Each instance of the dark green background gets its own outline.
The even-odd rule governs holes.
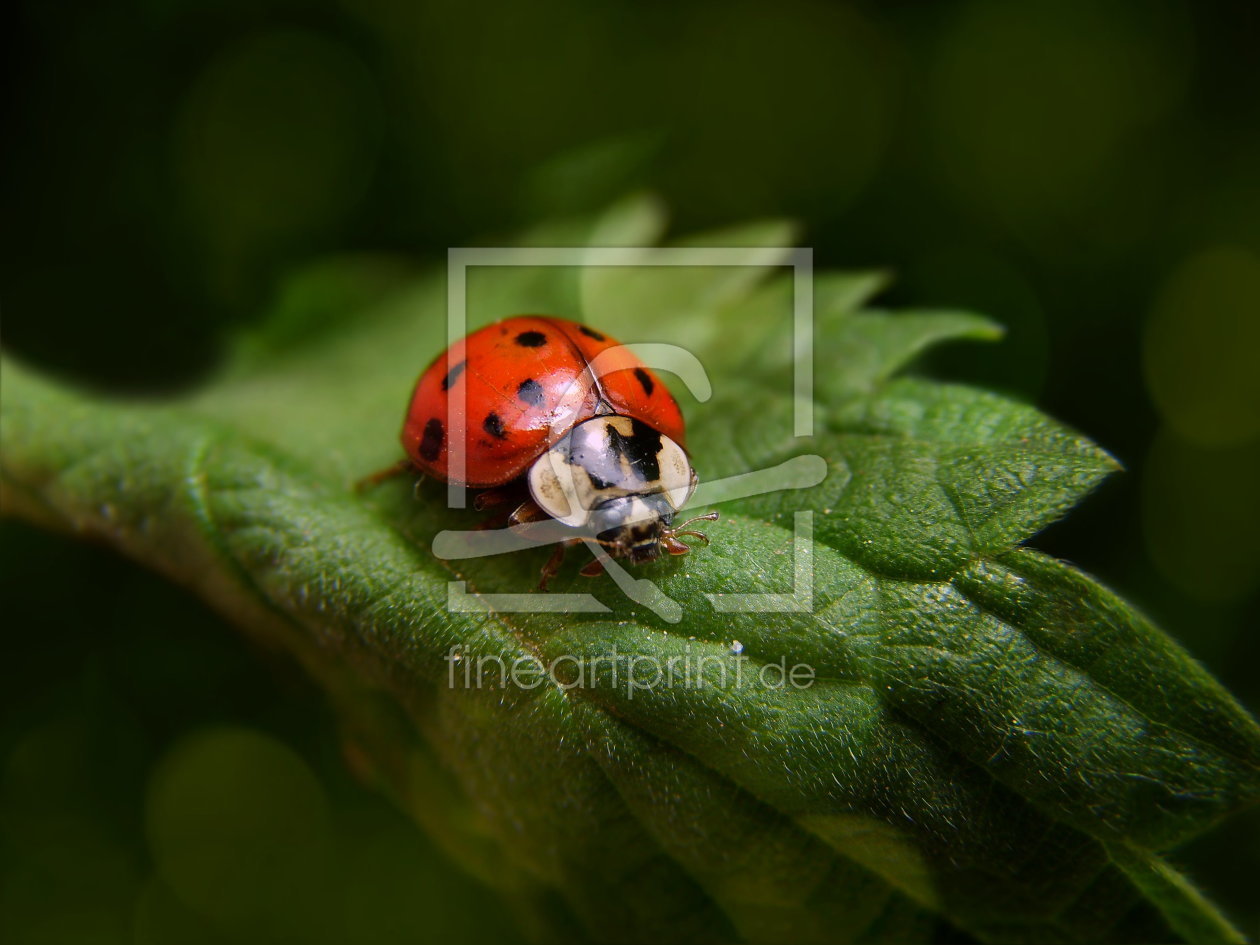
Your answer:
[[[293,267],[328,254],[362,253],[414,268],[537,219],[592,210],[634,188],[652,188],[671,204],[676,233],[773,214],[799,217],[820,267],[889,267],[898,275],[889,303],[973,307],[1010,327],[1002,345],[951,349],[926,365],[935,374],[1011,391],[1091,435],[1128,467],[1075,514],[1038,537],[1038,546],[1079,564],[1144,608],[1256,710],[1260,499],[1260,76],[1254,65],[1258,8],[1173,2],[757,3],[536,3],[524,5],[153,1],[18,5],[4,29],[4,170],[0,181],[4,344],[14,355],[105,391],[156,393],[190,387],[212,370],[232,333],[261,319]],[[290,668],[247,647],[193,600],[103,552],[6,523],[2,532],[5,630],[0,642],[0,937],[8,941],[220,940],[246,929],[258,940],[394,941],[423,931],[472,940],[501,936],[507,920],[478,887],[452,872],[399,815],[352,783],[320,700]],[[223,875],[186,874],[162,852],[187,829],[195,842],[221,837],[228,860],[262,856],[291,830],[324,838],[300,890],[259,877],[249,895]],[[1252,935],[1260,932],[1249,883],[1260,873],[1260,818],[1253,814],[1178,857]],[[213,761],[224,778],[211,809],[178,776]],[[312,807],[278,823],[294,791],[306,791]]]

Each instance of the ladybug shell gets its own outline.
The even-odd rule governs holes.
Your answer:
[[[400,438],[408,456],[422,472],[440,480],[477,488],[499,486],[520,477],[541,454],[584,420],[608,411],[638,419],[681,445],[685,426],[677,403],[656,375],[617,341],[583,324],[546,316],[516,316],[480,329],[450,347],[428,367],[417,381]],[[591,384],[592,362],[599,383]]]

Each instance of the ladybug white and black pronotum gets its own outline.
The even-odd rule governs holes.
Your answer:
[[[514,526],[553,519],[572,529],[543,570],[541,587],[557,572],[566,546],[581,542],[599,546],[612,558],[638,562],[651,561],[665,552],[681,556],[691,549],[680,539],[686,535],[707,542],[705,535],[672,523],[695,489],[698,480],[684,447],[684,422],[678,404],[658,377],[626,347],[586,325],[547,316],[518,316],[484,327],[456,343],[431,363],[417,381],[400,438],[413,468],[435,479],[484,491],[475,504],[479,509],[522,497],[505,521]],[[462,436],[452,438],[451,421],[463,406]],[[588,577],[603,571],[598,558],[581,570]],[[713,521],[716,512],[698,518]]]

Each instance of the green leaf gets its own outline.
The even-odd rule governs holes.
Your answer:
[[[500,888],[538,939],[794,942],[928,941],[943,922],[984,941],[1229,940],[1229,924],[1159,856],[1260,797],[1260,728],[1183,649],[1093,580],[1020,544],[1067,511],[1116,467],[1104,451],[1029,407],[981,390],[896,376],[919,351],[942,340],[993,338],[993,326],[971,314],[861,310],[884,277],[822,274],[814,282],[816,329],[812,354],[793,341],[793,280],[769,263],[782,256],[749,252],[752,273],[652,269],[638,285],[619,269],[494,267],[468,273],[469,325],[523,310],[588,315],[616,337],[689,346],[710,372],[714,398],[689,407],[689,443],[702,478],[710,482],[786,463],[827,472],[820,484],[726,500],[708,548],[634,571],[655,593],[628,600],[612,581],[561,572],[554,594],[594,594],[602,611],[520,614],[496,605],[496,594],[531,592],[546,551],[445,561],[429,551],[436,533],[469,528],[477,517],[445,508],[443,487],[396,481],[359,495],[351,483],[398,457],[397,432],[413,378],[444,345],[447,297],[443,271],[404,280],[394,265],[330,263],[296,282],[280,312],[205,389],[177,402],[124,404],[69,390],[9,360],[3,366],[3,481],[6,513],[95,538],[187,585],[251,634],[290,653],[326,688],[367,770],[468,869]],[[594,221],[566,221],[528,234],[531,245],[633,245],[661,231],[660,208],[638,200]],[[786,230],[761,226],[688,240],[694,245],[784,244]],[[808,403],[794,394],[793,375],[809,356],[818,382]],[[537,661],[553,671],[525,686],[506,672]],[[814,436],[797,438],[792,421],[803,406],[814,415]]]
[[[1220,943],[1243,943],[1247,939],[1223,917],[1218,914],[1192,884],[1162,861],[1141,850],[1125,847],[1111,847],[1110,851],[1115,859],[1129,875],[1135,884],[1159,905],[1170,926],[1189,942]]]

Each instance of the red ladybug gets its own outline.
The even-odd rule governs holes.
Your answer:
[[[679,536],[707,537],[672,524],[675,516],[694,491],[698,480],[683,446],[684,422],[676,401],[656,375],[620,343],[583,324],[546,316],[518,316],[484,327],[451,346],[426,369],[417,381],[400,438],[411,464],[427,476],[471,488],[495,490],[477,497],[479,509],[506,500],[517,487],[529,495],[506,519],[512,526],[554,518],[574,530],[543,569],[542,587],[558,568],[566,546],[583,541],[602,547],[610,557],[638,562],[653,560],[663,552],[679,555],[691,550]],[[588,577],[602,571],[598,559],[582,569]],[[699,518],[714,520],[716,512]]]

